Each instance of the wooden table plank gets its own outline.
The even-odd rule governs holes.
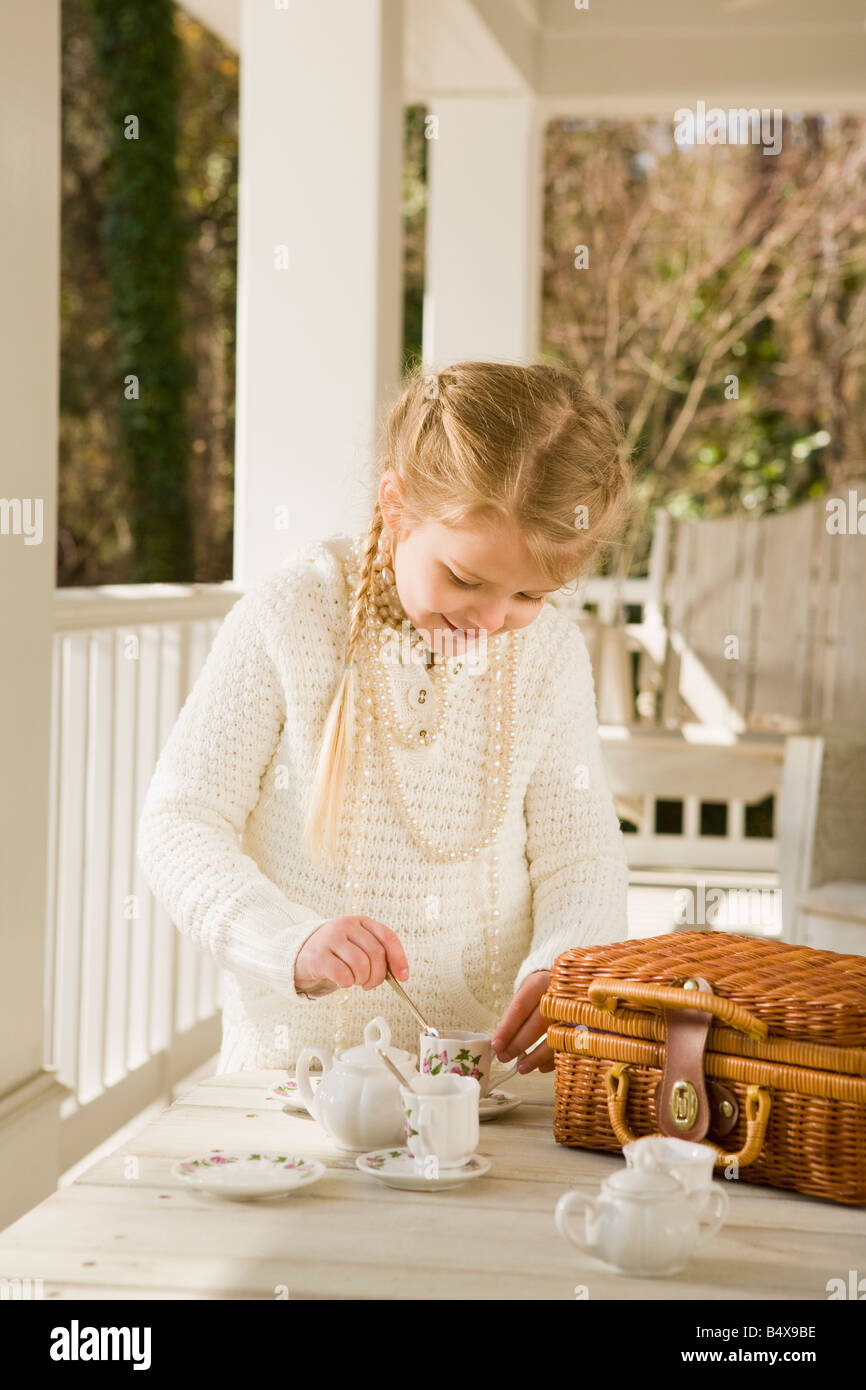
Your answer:
[[[178,1100],[135,1136],[0,1234],[0,1278],[42,1278],[45,1298],[420,1299],[424,1298],[573,1299],[577,1285],[592,1299],[826,1299],[826,1281],[862,1267],[866,1245],[866,1211],[743,1183],[726,1183],[732,1207],[723,1230],[696,1252],[681,1275],[655,1280],[616,1276],[560,1238],[552,1214],[560,1193],[573,1186],[592,1193],[604,1177],[622,1166],[622,1157],[558,1146],[552,1136],[553,1076],[531,1075],[508,1084],[527,1098],[521,1109],[481,1126],[479,1151],[492,1159],[492,1171],[462,1188],[413,1193],[388,1188],[356,1170],[353,1155],[334,1150],[319,1126],[306,1115],[284,1114],[271,1089],[285,1073],[253,1072],[209,1078]],[[168,1171],[176,1158],[210,1148],[295,1150],[327,1162],[329,1174],[302,1194],[252,1203],[221,1202],[179,1184]]]
[[[485,1205],[549,1211],[552,1189],[558,1194],[572,1186],[591,1195],[605,1178],[623,1166],[620,1157],[556,1145],[547,1127],[543,1136],[521,1126],[515,1113],[495,1123],[497,1129],[507,1130],[507,1139],[485,1142],[487,1126],[482,1127],[479,1151],[492,1159],[493,1167],[486,1177]],[[736,1224],[737,1218],[750,1227],[845,1235],[858,1231],[866,1237],[865,1213],[856,1209],[740,1181],[726,1224]],[[157,1139],[141,1135],[94,1165],[78,1178],[74,1187],[124,1183],[123,1164],[132,1155],[140,1165],[139,1186],[176,1187],[168,1171],[173,1160],[209,1147],[195,1144],[196,1130],[186,1127],[186,1117],[175,1116],[181,1122],[176,1129],[166,1125]],[[332,1149],[314,1123],[296,1117],[281,1116],[276,1128],[257,1127],[256,1136],[261,1149],[287,1148],[324,1161],[333,1172],[345,1172],[357,1184],[364,1181],[364,1201],[422,1198],[425,1193],[399,1193],[357,1173],[353,1156]],[[225,1121],[220,1132],[220,1148],[244,1147],[246,1134]],[[426,1199],[442,1204],[463,1197],[469,1188],[433,1193]],[[733,1198],[734,1183],[726,1181],[725,1190]],[[321,1184],[309,1190],[314,1197]]]
[[[194,1193],[162,1195],[157,1189],[100,1188],[98,1194],[73,1192],[59,1230],[55,1214],[46,1213],[0,1250],[2,1275],[69,1283],[95,1281],[139,1290],[143,1298],[168,1284],[224,1292],[234,1289],[263,1298],[274,1298],[282,1285],[291,1297],[341,1295],[386,1298],[463,1297],[572,1298],[575,1283],[586,1284],[590,1298],[824,1298],[829,1277],[845,1277],[863,1253],[862,1236],[816,1236],[813,1232],[769,1231],[756,1235],[749,1225],[726,1226],[679,1276],[659,1281],[625,1278],[609,1273],[559,1239],[550,1216],[558,1189],[552,1188],[547,1213],[498,1210],[495,1218],[464,1190],[453,1190],[446,1217],[442,1204],[445,1194],[419,1195],[407,1219],[399,1201],[405,1194],[382,1188],[383,1201],[372,1203],[356,1195],[334,1201],[334,1188],[355,1180],[336,1172],[303,1196],[248,1205],[215,1203]],[[394,1220],[382,1211],[391,1198]]]

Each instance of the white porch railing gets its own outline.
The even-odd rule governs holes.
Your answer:
[[[211,960],[180,935],[149,892],[135,859],[136,830],[143,799],[159,753],[203,663],[221,621],[243,591],[233,585],[144,585],[59,590],[56,594],[52,711],[49,875],[46,935],[46,1057],[70,1092],[62,1110],[61,1171],[66,1169],[145,1107],[170,1093],[171,1086],[219,1049],[220,972]]]

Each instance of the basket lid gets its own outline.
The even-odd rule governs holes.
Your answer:
[[[590,985],[603,978],[680,987],[687,978],[702,977],[710,983],[715,994],[743,1007],[764,1023],[771,1037],[857,1048],[866,1046],[866,955],[852,955],[710,929],[706,929],[570,949],[555,958],[548,993],[554,1012],[557,998],[588,1001]],[[654,1004],[624,1002],[624,1008],[641,1012],[661,1012]]]

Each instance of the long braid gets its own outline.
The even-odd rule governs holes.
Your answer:
[[[366,535],[360,558],[359,581],[355,593],[348,632],[345,661],[348,667],[352,667],[362,631],[372,584],[373,565],[377,555],[384,524],[382,515],[377,501]]]
[[[304,847],[311,858],[320,862],[324,851],[333,863],[337,860],[339,823],[355,732],[355,660],[364,626],[372,584],[373,568],[383,527],[383,518],[377,502],[361,551],[358,582],[353,599],[345,651],[343,672],[326,720],[314,778],[310,805],[304,830]]]

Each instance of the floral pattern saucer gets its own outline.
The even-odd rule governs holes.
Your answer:
[[[497,1118],[514,1110],[522,1103],[522,1097],[509,1092],[494,1089],[479,1100],[479,1121],[484,1121]]]
[[[428,1161],[416,1159],[410,1155],[407,1148],[399,1148],[374,1150],[357,1157],[355,1163],[360,1170],[392,1187],[414,1191],[438,1191],[459,1186],[488,1172],[492,1161],[478,1153],[473,1154],[468,1161],[460,1167],[436,1170],[435,1165]]]
[[[271,1088],[269,1096],[283,1101],[282,1109],[287,1112],[308,1115],[308,1111],[300,1094],[297,1082],[294,1078],[290,1078],[285,1081]],[[311,1075],[309,1079],[313,1089],[317,1088],[323,1078],[319,1076]]]
[[[232,1200],[245,1200],[282,1195],[310,1186],[326,1173],[326,1165],[316,1160],[295,1154],[259,1153],[227,1153],[219,1149],[213,1149],[205,1154],[187,1157],[176,1161],[170,1171],[173,1176],[198,1189]]]

